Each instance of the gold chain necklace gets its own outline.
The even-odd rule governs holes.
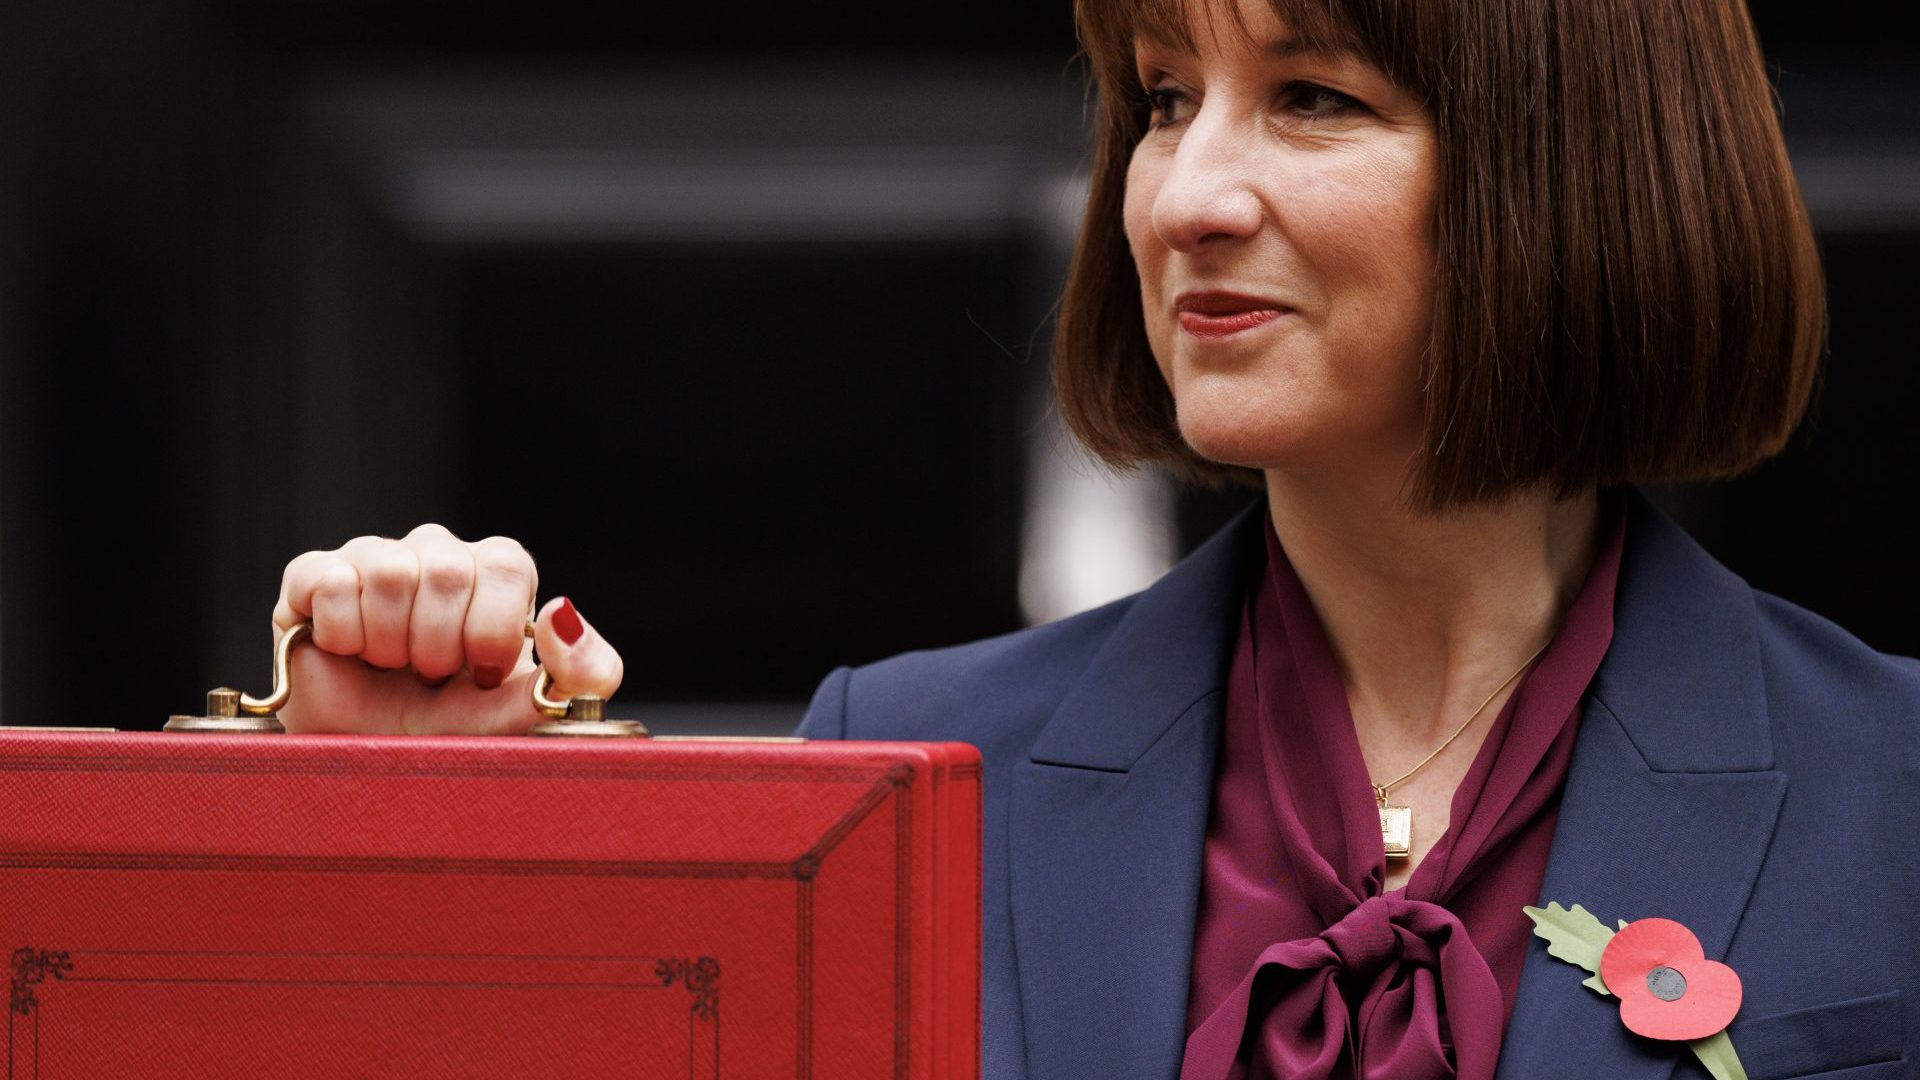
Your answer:
[[[1492,692],[1447,739],[1415,766],[1396,778],[1383,784],[1372,784],[1378,805],[1383,846],[1388,861],[1404,861],[1410,858],[1412,823],[1412,808],[1408,806],[1389,805],[1387,801],[1389,789],[1408,778],[1439,755],[1476,719],[1489,703],[1517,679],[1548,648],[1544,644]]]

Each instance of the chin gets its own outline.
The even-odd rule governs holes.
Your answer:
[[[1421,421],[1416,400],[1390,404],[1356,395],[1325,391],[1311,380],[1265,375],[1253,379],[1228,373],[1176,373],[1187,376],[1174,382],[1177,423],[1183,440],[1197,455],[1216,463],[1262,470],[1319,470],[1335,464],[1390,459],[1402,461],[1422,444]]]
[[[1292,371],[1176,364],[1167,372],[1174,399],[1177,423],[1183,440],[1200,456],[1215,463],[1259,469],[1282,467],[1315,455],[1316,444],[1323,453],[1341,424],[1330,424],[1348,404],[1314,391],[1316,380]]]
[[[1290,462],[1298,461],[1306,453],[1299,426],[1288,424],[1276,414],[1252,412],[1243,406],[1229,410],[1178,409],[1178,419],[1182,438],[1199,456],[1216,463],[1263,470],[1284,467]]]

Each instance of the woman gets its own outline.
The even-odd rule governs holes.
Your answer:
[[[954,649],[907,655],[827,677],[798,731],[813,738],[968,740],[987,758],[985,1068],[987,1077],[1647,1078],[1698,1074],[1683,1045],[1640,1038],[1533,935],[1522,905],[1557,900],[1614,920],[1675,919],[1742,977],[1745,999],[1730,1036],[1751,1076],[1910,1077],[1908,1032],[1920,1030],[1920,963],[1906,916],[1920,873],[1905,837],[1920,823],[1919,670],[1741,583],[1624,484],[1737,473],[1777,451],[1805,411],[1825,333],[1821,275],[1747,16],[1733,0],[1519,0],[1391,5],[1304,0],[1081,0],[1077,14],[1101,95],[1092,191],[1056,341],[1057,385],[1072,428],[1106,460],[1258,483],[1267,497],[1144,593],[1058,623]],[[534,595],[533,565],[511,540],[462,543],[430,526],[399,542],[367,538],[290,564],[275,624],[316,620],[293,728],[328,729],[379,715],[408,730],[523,727],[520,622]],[[564,600],[540,612],[539,645],[566,690],[612,692],[620,660]]]

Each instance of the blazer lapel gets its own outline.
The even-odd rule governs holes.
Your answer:
[[[1675,919],[1696,933],[1708,957],[1724,959],[1766,854],[1787,784],[1773,764],[1752,591],[1636,492],[1630,498],[1628,538],[1616,600],[1614,638],[1592,685],[1564,794],[1539,902],[1580,903],[1608,923],[1657,916]],[[1550,956],[1536,938],[1527,956],[1497,1075],[1500,1080],[1555,1080],[1604,1076],[1621,1080],[1655,1080],[1669,1075],[1686,1048],[1634,1037],[1619,1020],[1618,999],[1601,997],[1580,985],[1585,973]]]
[[[1228,662],[1250,568],[1256,567],[1264,504],[1258,502],[1136,600],[1013,773],[1009,859],[1013,925],[1029,1072],[1037,1080],[1175,1077],[1183,1050],[1192,940]],[[1637,493],[1633,493],[1611,645],[1593,683],[1563,798],[1540,902],[1581,903],[1605,919],[1672,918],[1694,930],[1709,957],[1724,958],[1769,845],[1787,783],[1773,765],[1752,591]],[[1528,954],[1497,1074],[1499,1080],[1655,1080],[1669,1075],[1685,1048],[1633,1037],[1619,1021],[1617,1002],[1581,987],[1582,974],[1536,944]]]
[[[1226,673],[1238,624],[1237,612],[1262,536],[1264,503],[1258,502],[1134,601],[1108,640],[1051,718],[1012,778],[1010,869],[1013,927],[1030,1075],[1037,1080],[1175,1077],[1183,1050],[1191,950]]]

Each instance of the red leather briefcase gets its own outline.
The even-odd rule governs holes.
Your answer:
[[[690,1077],[959,1080],[979,1075],[979,752],[966,744],[10,732],[0,733],[0,935],[11,962],[7,1077],[40,1080],[181,1077]]]

